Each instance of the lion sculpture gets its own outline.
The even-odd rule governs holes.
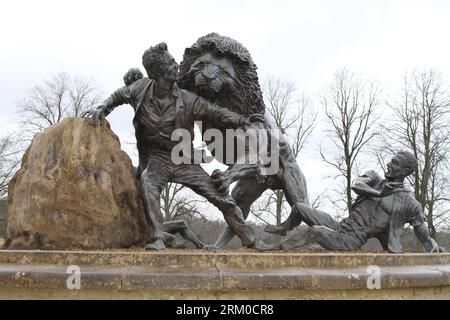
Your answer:
[[[193,92],[223,107],[246,116],[260,115],[262,121],[252,123],[256,128],[266,130],[269,137],[273,129],[278,129],[271,118],[266,113],[262,94],[258,79],[257,68],[253,61],[249,52],[242,44],[235,40],[216,33],[212,33],[198,39],[191,47],[186,49],[180,66],[178,85],[182,88]],[[232,196],[241,208],[245,218],[247,218],[252,204],[266,189],[283,189],[287,200],[291,206],[298,202],[309,204],[306,182],[304,176],[297,163],[291,147],[285,136],[280,133],[278,139],[279,161],[279,169],[276,174],[267,176],[260,176],[258,165],[233,164],[224,172],[217,170],[213,172],[212,177],[223,192],[227,192],[231,183],[238,181],[232,191]],[[214,245],[219,248],[223,248],[233,238],[234,233],[228,226]],[[203,124],[202,131],[214,126],[208,123]]]

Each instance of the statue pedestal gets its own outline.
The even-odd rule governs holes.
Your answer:
[[[364,253],[292,253],[280,252],[260,253],[249,250],[211,252],[198,250],[193,251],[171,250],[148,252],[138,249],[125,251],[22,251],[0,250],[0,299],[36,298],[41,299],[105,299],[450,299],[450,254],[404,254],[400,255]],[[75,279],[77,267],[80,271],[79,278],[80,290],[72,287],[77,284]]]

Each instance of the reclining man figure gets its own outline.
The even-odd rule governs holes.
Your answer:
[[[266,226],[265,231],[284,235],[302,222],[306,223],[310,228],[300,231],[282,242],[273,246],[272,249],[290,249],[300,247],[310,243],[316,243],[328,250],[358,250],[372,237],[378,238],[384,249],[394,253],[400,253],[402,249],[400,242],[400,236],[406,222],[414,227],[415,234],[428,252],[442,252],[446,250],[439,247],[435,240],[431,238],[424,220],[423,210],[420,204],[403,185],[404,179],[415,171],[417,166],[417,161],[412,153],[405,151],[401,151],[395,155],[387,166],[384,179],[373,171],[369,171],[355,180],[352,189],[358,196],[352,205],[349,217],[344,219],[340,222],[335,221],[331,216],[321,211],[300,203],[296,204],[287,220],[280,226]]]
[[[160,209],[160,195],[164,186],[170,181],[184,185],[205,198],[221,210],[227,223],[240,238],[244,246],[260,248],[264,248],[265,244],[257,239],[253,229],[243,220],[241,211],[231,196],[219,192],[211,177],[203,170],[199,164],[173,164],[171,156],[172,150],[179,142],[171,140],[172,133],[177,129],[181,128],[189,130],[193,139],[194,120],[206,120],[235,128],[251,124],[248,119],[219,106],[212,104],[191,92],[178,88],[176,82],[178,70],[178,65],[168,51],[166,43],[161,43],[146,50],[143,56],[143,64],[149,77],[138,80],[130,85],[118,89],[95,110],[87,112],[94,122],[100,122],[116,107],[123,104],[130,104],[135,110],[135,115],[133,121],[139,155],[139,165],[138,172],[146,215],[150,226],[152,242],[146,245],[146,249],[162,249],[174,239],[164,232],[164,219]]]

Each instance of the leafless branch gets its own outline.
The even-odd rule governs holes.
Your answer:
[[[366,84],[347,69],[341,69],[336,72],[334,80],[331,86],[321,97],[321,101],[329,127],[326,132],[330,141],[335,147],[335,151],[330,155],[325,154],[321,149],[320,154],[323,161],[335,169],[345,180],[346,205],[349,210],[352,202],[352,196],[351,185],[355,171],[358,171],[359,165],[358,160],[361,152],[365,151],[367,146],[377,135],[375,128],[377,124],[378,116],[375,109],[378,104],[378,98],[380,91],[374,83]]]
[[[45,81],[29,90],[25,97],[18,103],[18,110],[21,118],[20,123],[22,124],[25,134],[30,138],[37,132],[45,130],[48,126],[56,124],[66,117],[76,117],[81,115],[85,111],[90,109],[100,101],[97,87],[94,81],[79,77],[73,77],[66,73],[62,72]]]

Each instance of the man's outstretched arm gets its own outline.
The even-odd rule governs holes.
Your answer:
[[[428,228],[425,223],[423,223],[419,225],[414,227],[414,231],[416,236],[422,244],[427,252],[445,252],[447,251],[443,248],[439,247],[436,241],[430,236]]]
[[[191,108],[192,116],[194,120],[205,120],[217,123],[226,126],[224,127],[237,128],[246,125],[251,124],[248,118],[212,103],[200,97],[196,97]]]
[[[105,100],[95,109],[86,112],[83,116],[89,116],[93,121],[97,123],[105,119],[105,117],[111,113],[113,109],[120,105],[130,103],[132,100],[132,95],[131,86],[126,86],[117,90],[112,94]]]

